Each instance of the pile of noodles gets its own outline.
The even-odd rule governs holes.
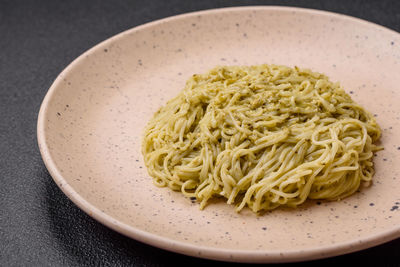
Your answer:
[[[303,69],[272,65],[253,66],[228,66],[215,68],[204,74],[194,75],[188,80],[184,89],[156,113],[147,126],[142,146],[145,163],[156,185],[168,187],[200,201],[202,209],[209,199],[218,196],[226,197],[228,204],[235,204],[237,212],[247,205],[255,212],[273,209],[281,205],[294,207],[304,202],[307,198],[332,200],[344,198],[354,193],[363,182],[370,182],[374,173],[373,154],[379,148],[373,144],[380,138],[380,130],[373,116],[352,100],[338,84],[331,82],[322,74]]]

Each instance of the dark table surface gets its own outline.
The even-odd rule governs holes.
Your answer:
[[[73,59],[96,44],[122,31],[147,22],[173,15],[199,10],[236,5],[280,5],[297,6],[332,11],[358,17],[400,31],[400,1],[309,1],[224,1],[220,0],[186,1],[173,0],[169,1],[156,0],[136,1],[83,1],[79,0],[65,1],[46,0],[42,1],[14,1],[0,0],[0,183],[0,266],[101,266],[105,265],[120,266],[134,265],[141,266],[157,266],[181,264],[207,264],[211,261],[180,255],[154,248],[123,236],[107,228],[94,220],[79,209],[61,192],[51,178],[43,163],[37,146],[36,135],[37,114],[42,100],[54,79]],[[400,238],[388,243],[362,251],[332,258],[315,261],[301,264],[317,266],[321,264],[343,264],[353,260],[359,265],[400,266]]]

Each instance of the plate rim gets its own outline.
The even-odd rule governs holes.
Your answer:
[[[161,236],[129,225],[115,219],[111,216],[103,212],[84,198],[70,186],[59,170],[56,163],[53,159],[46,141],[46,115],[52,98],[64,77],[89,55],[111,43],[115,42],[134,32],[172,21],[200,15],[228,12],[232,11],[261,10],[292,12],[333,17],[355,23],[366,25],[399,37],[400,33],[381,25],[352,16],[323,10],[299,7],[267,5],[251,5],[208,9],[175,15],[138,25],[107,38],[84,52],[67,65],[56,78],[45,95],[41,104],[37,119],[37,141],[42,159],[53,180],[65,195],[77,206],[87,214],[102,224],[128,237],[149,245],[173,252],[195,257],[208,259],[234,262],[263,263],[292,262],[318,259],[336,256],[358,251],[400,238],[400,225],[374,235],[369,235],[363,238],[322,246],[303,249],[296,249],[281,251],[249,250],[243,250],[200,246]]]

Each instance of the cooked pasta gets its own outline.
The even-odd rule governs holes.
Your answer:
[[[156,185],[180,191],[187,196],[196,198],[200,203],[200,208],[204,208],[210,198],[222,196],[239,211],[247,206],[255,212],[273,209],[281,205],[296,207],[308,198],[334,200],[342,199],[354,193],[364,183],[369,184],[374,173],[373,162],[374,152],[381,149],[374,144],[382,134],[373,116],[352,100],[337,83],[332,83],[325,75],[304,69],[273,65],[229,66],[217,67],[204,74],[194,75],[188,80],[184,89],[157,112],[147,125],[142,146],[145,164]]]

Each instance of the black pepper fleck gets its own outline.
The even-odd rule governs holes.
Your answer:
[[[358,206],[356,205],[354,205],[354,208],[358,208]]]
[[[104,49],[104,52],[108,52],[108,49]]]
[[[58,111],[57,114],[58,116],[62,116],[61,115]]]
[[[374,206],[374,203],[370,203],[369,206]]]
[[[263,231],[267,230],[267,227],[262,227],[262,230],[265,230]]]
[[[395,206],[391,206],[393,207],[389,210],[392,211],[397,210],[399,208],[396,204]]]
[[[394,45],[394,42],[392,40],[391,45]]]
[[[355,92],[351,91],[348,93],[352,94]]]

